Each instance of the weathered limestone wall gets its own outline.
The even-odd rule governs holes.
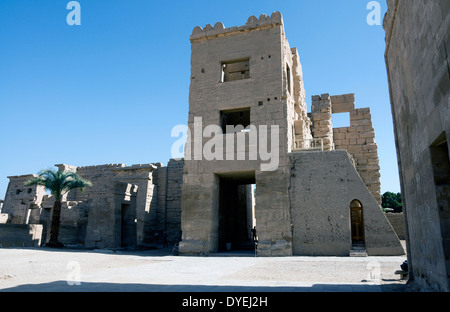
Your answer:
[[[181,200],[183,177],[184,160],[177,160],[171,159],[166,167],[162,167],[157,170],[158,208],[154,218],[150,224],[152,229],[161,233],[165,231],[168,233],[168,242],[175,242],[181,239],[180,230],[181,232]]]
[[[135,165],[119,169],[114,169],[116,181],[125,182],[137,186],[138,190],[136,199],[137,239],[137,244],[145,243],[149,242],[150,237],[149,232],[152,228],[151,223],[151,212],[156,211],[158,207],[157,191],[156,180],[154,172],[158,169],[159,165],[151,164],[144,165]]]
[[[94,183],[93,187],[87,188],[83,191],[77,190],[68,195],[68,199],[84,202],[89,205],[88,217],[87,221],[86,230],[85,246],[89,248],[104,248],[120,246],[120,232],[117,223],[120,222],[120,207],[117,207],[116,198],[123,189],[116,190],[115,173],[112,169],[123,169],[126,165],[118,164],[105,165],[84,167],[77,168],[77,173],[82,177]]]
[[[450,210],[449,200],[450,188],[449,184],[450,173],[448,140],[450,136],[450,1],[446,0],[429,1],[425,0],[388,0],[388,11],[384,23],[386,34],[386,50],[385,55],[388,74],[392,109],[403,199],[402,199],[406,222],[408,258],[411,284],[420,289],[431,289],[449,292],[450,258]]]
[[[42,229],[42,225],[38,225],[34,224],[30,225],[20,224],[0,224],[0,248],[15,247],[38,247],[41,245]]]
[[[385,213],[386,216],[400,240],[404,240],[406,239],[405,234],[405,222],[403,213]]]
[[[41,204],[42,198],[45,194],[45,188],[41,186],[25,186],[24,183],[28,180],[37,176],[35,175],[24,175],[20,176],[14,176],[8,177],[10,181],[8,186],[2,211],[3,214],[9,214],[9,222],[15,224],[27,224],[30,217],[30,210],[36,208]]]
[[[322,139],[324,150],[342,149],[347,150],[352,157],[358,172],[376,200],[381,206],[381,193],[380,170],[378,154],[378,147],[375,141],[375,133],[371,119],[370,108],[365,108],[355,109],[355,98],[354,94],[348,94],[331,96],[328,94],[317,95],[312,97],[312,113],[310,114],[312,121],[312,132],[315,139]],[[340,113],[350,113],[350,127],[333,128],[332,115]]]
[[[350,223],[350,205],[353,200],[358,200],[362,203],[364,220],[365,246],[369,256],[384,256],[403,255],[404,251],[397,236],[382,210],[369,191],[353,166],[347,152],[342,150],[323,152],[298,152],[290,154],[292,163],[291,176],[290,199],[293,229],[293,255],[316,256],[348,256],[352,246],[352,241]]]
[[[80,167],[65,165],[56,165],[61,170],[75,171],[82,177],[93,182],[93,186],[81,191],[77,189],[66,194],[63,199],[59,240],[66,245],[84,245],[88,248],[113,248],[125,245],[129,247],[153,243],[153,234],[157,231],[167,231],[169,235],[169,241],[175,241],[179,235],[181,218],[181,206],[180,202],[181,192],[181,183],[183,171],[183,161],[177,161],[171,160],[167,169],[160,164],[149,164],[128,166],[120,164]],[[3,223],[30,224],[39,224],[43,225],[42,234],[44,244],[49,238],[54,197],[45,194],[45,189],[39,186],[25,187],[24,183],[35,175],[11,177],[5,204],[2,215]],[[165,170],[169,170],[169,180],[165,178]],[[158,188],[162,190],[158,198]],[[166,180],[169,185],[166,189]],[[165,214],[164,218],[158,217]]]
[[[88,224],[86,234],[86,245],[98,247],[116,247],[121,245],[122,218],[121,213],[122,205],[131,205],[132,214],[131,218],[136,220],[136,240],[135,245],[143,245],[153,243],[154,234],[167,231],[169,241],[174,242],[179,235],[181,218],[180,199],[183,161],[170,160],[168,167],[164,167],[160,164],[149,164],[128,166],[122,165],[116,165],[104,167],[98,166],[77,169],[80,174],[93,182],[94,186],[83,192],[79,192],[71,197],[77,200],[86,201],[88,197]],[[104,213],[109,215],[109,221],[101,217]],[[167,170],[170,175],[167,179]]]
[[[311,119],[312,121],[312,134],[315,139],[323,139],[323,150],[333,150],[334,148],[333,130],[332,119],[332,112],[331,99],[329,94],[323,94],[320,96],[317,95],[312,97]]]
[[[291,48],[292,56],[293,61],[291,70],[293,78],[293,97],[295,102],[294,129],[294,139],[295,139],[293,147],[289,150],[295,149],[299,149],[309,147],[312,138],[311,127],[312,123],[307,113],[306,94],[304,85],[303,78],[302,66],[300,61],[298,52],[296,48]]]

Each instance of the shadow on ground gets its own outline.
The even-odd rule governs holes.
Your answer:
[[[18,247],[0,248],[0,250],[35,250],[48,252],[63,253],[86,253],[126,255],[148,257],[159,257],[170,256],[174,255],[173,247],[167,248],[118,248],[90,249],[82,247],[71,246],[67,246],[62,248],[52,248],[44,246],[42,247]]]
[[[0,292],[172,292],[185,292],[216,293],[224,292],[229,293],[236,292],[240,293],[279,292],[283,293],[300,292],[406,292],[406,286],[402,284],[371,285],[373,284],[362,285],[340,284],[341,285],[319,284],[315,284],[311,286],[290,287],[282,286],[231,286],[209,285],[169,285],[147,284],[132,284],[110,283],[91,283],[83,282],[79,285],[69,285],[67,281],[57,281],[53,282],[40,284],[28,284],[0,290]]]

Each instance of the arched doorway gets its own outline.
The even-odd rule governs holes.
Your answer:
[[[365,244],[364,226],[363,213],[363,207],[360,201],[354,199],[351,203],[350,208],[351,224],[352,244],[355,245],[360,245]]]

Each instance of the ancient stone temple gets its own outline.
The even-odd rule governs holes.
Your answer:
[[[128,166],[121,164],[116,164],[82,167],[63,165],[56,165],[60,170],[77,172],[81,176],[93,182],[93,186],[82,191],[74,189],[65,196],[61,214],[60,241],[66,245],[82,245],[88,248],[115,248],[122,247],[133,248],[139,246],[154,245],[154,237],[157,232],[160,238],[165,231],[168,235],[168,241],[174,241],[179,240],[180,222],[180,206],[183,160],[171,160],[166,168],[161,163]],[[34,175],[11,176],[5,199],[5,205],[2,210],[2,215],[12,224],[43,224],[42,237],[42,242],[47,241],[50,233],[51,215],[54,200],[53,196],[47,195],[43,186],[24,186],[25,182]],[[0,241],[2,236],[0,232]]]
[[[59,166],[60,170],[74,170],[95,185],[83,192],[77,191],[68,193],[62,214],[62,242],[67,243],[80,243],[93,248],[103,248],[144,245],[152,242],[155,233],[167,232],[170,241],[179,243],[179,252],[183,255],[204,255],[230,250],[257,250],[258,256],[327,255],[337,256],[360,255],[403,255],[404,251],[396,234],[381,209],[380,178],[377,146],[369,108],[356,108],[354,94],[333,95],[325,94],[312,96],[311,112],[308,113],[300,57],[297,49],[291,48],[285,36],[283,20],[279,11],[270,16],[250,17],[245,25],[227,28],[221,23],[195,28],[190,38],[192,47],[188,126],[184,160],[171,160],[167,167],[157,164],[127,166],[115,165],[84,167]],[[11,177],[3,209],[10,223],[49,225],[52,199],[40,188],[27,188],[22,185],[28,177]],[[332,116],[341,113],[350,114],[350,126],[338,128],[333,127]]]
[[[258,240],[257,253],[263,256],[316,255],[348,255],[355,246],[363,246],[369,255],[403,255],[403,250],[396,235],[380,209],[380,180],[377,147],[369,108],[356,109],[354,94],[331,96],[327,94],[312,97],[312,112],[308,115],[301,66],[297,49],[291,48],[285,36],[282,16],[278,11],[269,16],[250,17],[244,26],[227,28],[221,23],[195,28],[190,38],[192,46],[191,65],[191,81],[189,103],[189,135],[187,144],[182,192],[182,240],[179,251],[184,254],[206,254],[228,249],[241,248],[252,241],[251,229],[256,227]],[[351,127],[333,129],[332,114],[350,112]]]

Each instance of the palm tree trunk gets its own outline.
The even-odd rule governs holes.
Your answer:
[[[52,218],[50,233],[50,238],[49,242],[46,246],[53,247],[61,247],[63,246],[58,240],[60,224],[61,209],[61,205],[62,205],[60,200],[55,200],[53,207]]]

